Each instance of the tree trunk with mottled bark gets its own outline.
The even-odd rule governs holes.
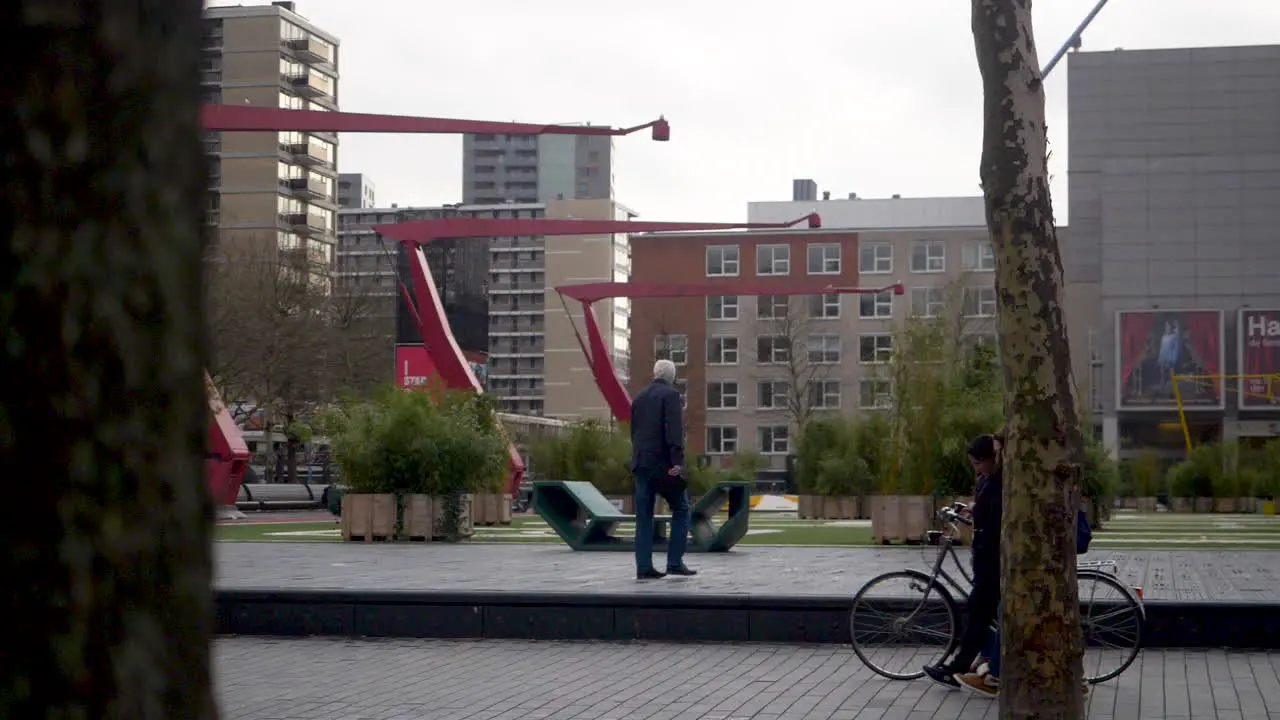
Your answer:
[[[1076,584],[1075,523],[1084,442],[1075,397],[1063,303],[1063,269],[1056,236],[1048,181],[1045,101],[1032,29],[1030,0],[972,0],[972,27],[984,91],[984,134],[981,174],[988,224],[997,261],[996,280],[1001,357],[1005,371],[1009,440],[1006,448],[1002,542],[1003,613],[1000,718],[1005,719],[1077,720],[1084,717],[1082,642]]]
[[[0,116],[0,299],[0,475],[6,482],[0,505],[0,576],[6,585],[0,609],[6,628],[0,659],[0,717],[29,719],[202,720],[217,717],[210,681],[210,642],[214,621],[211,587],[211,508],[203,468],[209,414],[202,371],[206,358],[200,288],[206,174],[198,114],[201,3],[193,0],[15,0],[6,17]]]

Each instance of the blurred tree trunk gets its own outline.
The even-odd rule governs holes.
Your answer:
[[[1032,29],[1031,0],[972,0],[972,26],[984,92],[984,136],[981,169],[987,220],[997,261],[998,320],[1010,435],[1006,456],[1002,550],[1003,618],[1000,717],[1004,719],[1083,719],[1081,633],[1075,576],[1075,516],[1080,504],[1079,478],[1083,452],[1083,439],[1076,404],[1063,307],[1063,270],[1056,235],[1048,181],[1045,101]]]
[[[210,683],[210,641],[214,620],[211,586],[211,503],[202,477],[209,412],[202,372],[206,350],[201,309],[201,259],[206,176],[198,115],[201,4],[196,0],[15,0],[5,14],[0,145],[5,171],[0,178],[0,378],[0,473],[7,485],[0,507],[0,575],[7,584],[0,607],[6,630],[0,655],[0,717],[17,719],[204,720],[217,716]]]

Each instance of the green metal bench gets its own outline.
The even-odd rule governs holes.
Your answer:
[[[532,506],[536,513],[575,551],[603,550],[634,551],[634,536],[618,536],[617,531],[621,526],[635,523],[636,516],[620,512],[591,482],[540,481],[534,483]],[[689,552],[725,552],[732,548],[747,534],[750,510],[750,483],[723,482],[715,486],[691,508]],[[671,519],[669,515],[655,516],[654,550],[665,549]],[[717,523],[717,515],[727,501],[728,513],[723,522]]]

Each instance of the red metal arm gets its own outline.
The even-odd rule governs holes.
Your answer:
[[[202,123],[206,129],[217,131],[274,131],[423,134],[497,133],[534,135],[545,134],[608,136],[622,136],[652,128],[652,138],[657,141],[668,141],[670,136],[669,122],[662,118],[629,128],[583,125],[550,125],[391,115],[303,110],[241,105],[204,105],[202,109]]]
[[[251,456],[239,430],[222,400],[211,378],[206,374],[205,378],[211,416],[208,439],[209,446],[206,461],[207,483],[216,506],[234,506]]]
[[[618,376],[592,305],[597,300],[616,297],[639,298],[701,297],[716,295],[764,295],[877,294],[889,292],[900,296],[906,292],[902,283],[876,288],[864,288],[806,283],[778,283],[754,281],[720,283],[670,284],[595,283],[557,287],[556,292],[581,302],[588,339],[587,344],[582,348],[592,374],[614,417],[621,422],[629,422],[631,415],[631,398]]]

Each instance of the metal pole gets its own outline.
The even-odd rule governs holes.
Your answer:
[[[1074,47],[1078,48],[1082,40],[1083,33],[1107,3],[1109,0],[1099,0],[1092,10],[1079,25],[1068,39],[1041,71],[1041,82],[1045,79],[1068,51]]]

